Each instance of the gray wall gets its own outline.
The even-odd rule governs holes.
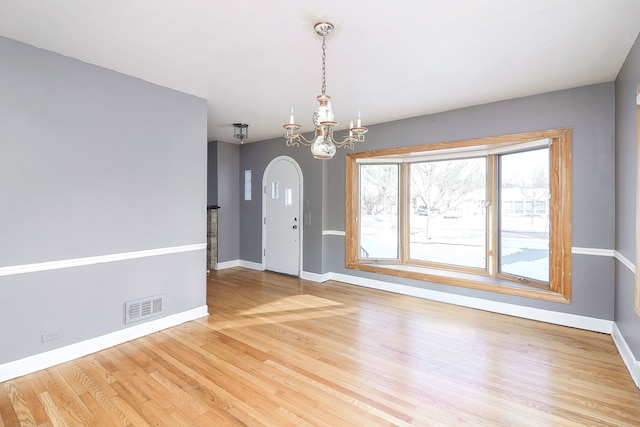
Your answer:
[[[219,210],[218,211],[218,263],[233,261],[239,261],[239,253],[240,225],[238,220],[239,214],[240,193],[239,166],[239,145],[220,142],[214,142],[217,149],[217,174],[218,190],[217,188]]]
[[[636,95],[640,82],[640,39],[637,39],[616,80],[616,184],[615,188],[616,200],[616,232],[615,249],[634,264],[636,253],[635,243],[636,225],[636,177],[638,161],[637,144],[637,116]],[[621,263],[616,260],[615,293],[616,297],[615,314],[615,321],[636,359],[640,361],[640,319],[634,311],[635,289],[635,275]]]
[[[613,82],[510,100],[399,121],[370,126],[365,143],[357,147],[357,151],[365,151],[530,131],[569,127],[573,129],[573,247],[610,250],[614,248],[615,213],[614,174],[614,86]],[[555,303],[369,273],[346,269],[344,265],[344,237],[332,235],[322,236],[322,229],[305,230],[304,271],[319,273],[333,272],[369,278],[423,288],[610,320],[614,319],[614,261],[612,257],[573,254],[573,299],[571,304]],[[314,227],[319,227],[324,221],[324,230],[344,230],[345,188],[345,153],[341,149],[332,160],[323,162],[313,159],[307,148],[286,148],[283,138],[242,146],[240,167],[262,171],[267,163],[276,156],[286,154],[297,159],[303,171],[305,186],[305,199],[311,194],[312,214],[315,220]],[[241,258],[257,262],[259,258],[260,236],[260,205],[257,199],[241,213]]]
[[[95,66],[0,37],[0,269],[28,264],[198,244],[205,243],[206,193],[206,101]],[[202,250],[0,277],[0,364],[98,336],[124,328],[124,301],[162,294],[166,297],[164,316],[189,310],[206,304],[206,250]],[[62,338],[41,344],[41,333],[47,330],[57,330]]]
[[[218,205],[218,187],[217,146],[217,142],[214,141],[207,144],[207,205]]]
[[[396,147],[538,130],[568,127],[573,128],[572,160],[573,184],[572,247],[614,249],[614,110],[614,83],[601,84],[499,102],[369,127],[366,144],[360,150],[371,150],[387,147]],[[330,271],[388,281],[451,293],[604,319],[613,320],[613,292],[614,258],[573,254],[572,304],[568,305],[448,286],[361,273],[344,268],[344,256],[334,256]],[[344,158],[336,155],[331,187],[331,228],[344,229],[344,198],[338,189],[344,188]],[[344,243],[341,238],[332,236],[330,253],[343,255]]]

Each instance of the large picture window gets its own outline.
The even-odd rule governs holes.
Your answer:
[[[352,154],[347,156],[347,211],[346,232],[347,267],[361,270],[562,302],[570,301],[571,279],[571,133],[570,128],[527,133]]]

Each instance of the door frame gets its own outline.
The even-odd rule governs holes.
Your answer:
[[[262,181],[262,266],[262,270],[266,270],[266,225],[267,183],[267,178],[271,169],[276,162],[281,161],[287,161],[294,167],[297,173],[299,186],[298,209],[298,238],[299,250],[298,277],[301,276],[303,269],[303,221],[303,193],[304,191],[302,170],[297,162],[292,158],[288,156],[278,156],[271,160],[264,170]]]

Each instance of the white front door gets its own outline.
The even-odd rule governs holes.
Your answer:
[[[265,269],[271,271],[298,276],[300,275],[302,226],[301,215],[301,204],[302,176],[300,168],[294,160],[288,157],[283,156],[275,159],[267,166],[263,180],[263,260]]]

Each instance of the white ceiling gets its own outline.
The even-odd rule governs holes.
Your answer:
[[[363,126],[516,97],[614,80],[640,29],[640,0],[401,0],[374,2],[370,0],[58,0],[54,1],[0,0],[0,35],[208,99],[208,140],[234,142],[232,122],[249,123],[249,142],[282,136],[282,124],[288,121],[290,105],[295,104],[297,120],[306,132],[312,130],[311,117],[321,86],[321,39],[312,28],[317,21],[331,21],[337,28],[327,39],[327,94],[331,95],[333,109],[342,130],[361,110]]]

